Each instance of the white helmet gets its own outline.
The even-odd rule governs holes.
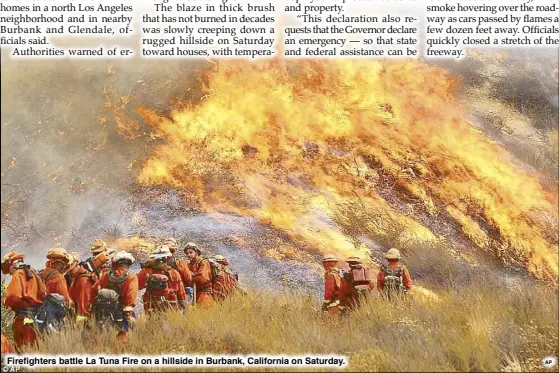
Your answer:
[[[118,263],[122,261],[128,261],[130,266],[132,264],[136,261],[135,260],[131,253],[129,253],[123,250],[121,251],[120,251],[114,256],[113,261],[113,262]]]
[[[156,248],[155,252],[154,252],[150,255],[150,259],[153,260],[157,260],[172,257],[172,254],[169,247],[165,245],[161,245]]]
[[[386,259],[395,260],[399,260],[401,259],[401,255],[398,249],[394,248],[390,248],[384,255],[384,256]]]
[[[197,254],[199,255],[203,254],[202,253],[201,249],[193,242],[189,242],[185,245],[184,250],[185,253],[188,249],[191,249],[199,253]]]

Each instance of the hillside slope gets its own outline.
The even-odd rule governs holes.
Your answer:
[[[542,371],[541,360],[545,355],[557,356],[557,304],[550,289],[518,285],[511,287],[488,282],[484,276],[474,276],[470,285],[453,288],[436,288],[438,298],[425,297],[418,293],[412,293],[409,303],[392,304],[374,297],[364,308],[341,320],[326,317],[315,309],[319,307],[316,298],[271,292],[251,291],[247,296],[232,299],[209,310],[191,309],[186,317],[173,313],[138,320],[136,329],[125,344],[115,342],[114,331],[70,329],[60,334],[53,334],[40,343],[37,351],[43,354],[125,354],[148,355],[170,354],[195,355],[247,355],[251,354],[284,355],[317,354],[348,356],[349,362],[348,371]],[[283,369],[277,368],[255,369],[261,371],[278,371]],[[444,267],[451,275],[454,271],[453,267]],[[118,368],[105,368],[104,371],[119,371]]]

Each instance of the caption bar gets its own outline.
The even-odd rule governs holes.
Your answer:
[[[131,367],[138,366],[179,367],[195,367],[208,366],[217,367],[221,366],[236,367],[246,366],[261,367],[319,367],[342,368],[349,366],[346,356],[292,356],[282,355],[278,356],[256,355],[239,356],[197,355],[167,355],[145,356],[122,355],[114,356],[93,355],[89,356],[73,355],[46,356],[30,355],[23,357],[15,355],[3,355],[4,363],[8,366],[13,366],[30,368],[49,367],[62,367],[87,366],[96,367],[127,366]]]

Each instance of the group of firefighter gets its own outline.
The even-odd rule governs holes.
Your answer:
[[[349,270],[344,270],[338,267],[339,260],[334,255],[326,255],[323,259],[323,264],[325,271],[325,277],[324,300],[322,304],[322,311],[332,314],[342,314],[359,306],[362,299],[370,294],[375,288],[371,268],[363,265],[362,259],[353,255],[346,260]],[[412,280],[408,269],[400,263],[401,255],[398,249],[392,247],[383,256],[388,262],[380,268],[376,280],[376,286],[379,293],[386,299],[402,299],[411,288]]]
[[[24,254],[14,251],[7,252],[2,261],[2,272],[12,276],[3,301],[5,306],[14,310],[13,335],[16,347],[35,343],[39,331],[60,329],[66,319],[73,319],[78,323],[85,323],[92,319],[98,322],[107,322],[119,326],[118,339],[125,339],[135,320],[134,310],[140,290],[146,289],[142,299],[144,312],[148,314],[171,308],[184,311],[189,305],[207,307],[230,296],[236,291],[245,292],[239,287],[237,274],[232,272],[227,259],[221,255],[210,258],[203,257],[201,248],[189,241],[183,249],[189,262],[176,256],[177,244],[175,238],[168,238],[150,255],[148,262],[140,264],[141,270],[135,274],[129,269],[136,260],[131,253],[108,248],[105,242],[99,239],[95,240],[91,248],[91,257],[80,262],[78,253],[68,253],[64,248],[54,248],[48,251],[45,269],[38,271],[24,263]],[[11,348],[6,337],[2,333],[2,352],[9,352]]]
[[[190,306],[209,307],[237,292],[245,293],[238,283],[238,276],[229,267],[228,261],[222,254],[207,259],[195,243],[190,242],[185,245],[184,250],[187,261],[177,256],[177,241],[173,238],[168,238],[158,245],[146,263],[140,264],[141,270],[136,274],[130,271],[135,259],[131,253],[108,248],[105,242],[99,239],[95,240],[91,248],[91,257],[81,262],[78,253],[68,253],[64,248],[54,248],[48,251],[44,270],[37,271],[24,262],[24,254],[14,251],[7,252],[1,263],[2,272],[12,277],[3,300],[5,306],[14,310],[13,335],[16,348],[35,343],[38,333],[50,330],[59,330],[67,319],[90,326],[89,321],[100,323],[109,323],[118,327],[117,339],[124,340],[136,321],[134,312],[139,291],[146,289],[142,299],[144,312],[148,314],[171,308],[183,312]],[[325,287],[322,311],[332,314],[342,314],[358,306],[362,295],[374,290],[370,267],[365,267],[359,257],[351,257],[346,260],[350,270],[342,270],[337,267],[338,261],[332,254],[322,258],[325,272]],[[388,264],[382,267],[377,277],[377,289],[388,296],[405,294],[411,287],[411,278],[407,269],[399,263],[400,255],[397,249],[391,249],[385,254]],[[15,350],[2,332],[2,353],[9,353]]]

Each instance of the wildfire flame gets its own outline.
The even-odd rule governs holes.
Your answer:
[[[519,258],[537,278],[557,279],[557,243],[550,238],[546,217],[557,215],[557,194],[544,189],[538,179],[510,162],[506,152],[470,126],[453,92],[459,82],[444,70],[421,62],[339,61],[273,61],[250,64],[237,61],[219,62],[207,75],[204,101],[182,105],[167,119],[148,109],[140,109],[143,118],[163,141],[146,162],[139,176],[141,183],[166,185],[194,191],[203,207],[209,211],[231,212],[255,218],[287,233],[308,249],[346,255],[367,250],[341,227],[354,211],[346,206],[357,206],[381,219],[363,222],[360,232],[387,235],[385,221],[400,222],[391,243],[403,245],[436,240],[440,237],[385,199],[387,186],[412,208],[430,216],[448,215],[475,246],[498,253],[504,260]]]

